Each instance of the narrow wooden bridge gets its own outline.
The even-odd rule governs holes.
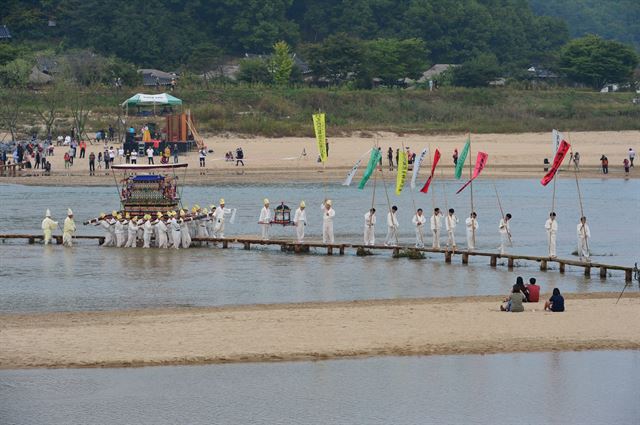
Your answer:
[[[516,260],[539,263],[540,271],[548,271],[551,264],[557,264],[560,273],[565,273],[567,266],[582,268],[585,276],[590,277],[592,269],[599,269],[599,278],[606,279],[609,271],[622,271],[625,275],[625,281],[630,283],[633,279],[634,271],[637,272],[637,268],[593,262],[586,262],[572,259],[513,254],[501,254],[494,252],[473,251],[426,248],[417,248],[410,246],[390,246],[380,245],[368,246],[361,244],[340,243],[336,244],[325,244],[321,242],[308,241],[300,243],[296,241],[280,239],[265,240],[243,237],[235,237],[219,239],[215,238],[202,238],[194,237],[191,242],[218,244],[224,249],[235,245],[249,251],[252,246],[279,246],[282,251],[301,253],[309,252],[311,248],[326,250],[326,255],[344,255],[348,250],[381,251],[387,251],[397,256],[402,251],[417,253],[442,254],[445,263],[452,263],[454,257],[459,256],[462,264],[467,264],[471,256],[488,258],[490,267],[498,267],[498,260],[505,259],[509,269],[513,268]],[[15,239],[27,240],[30,245],[43,239],[43,235],[23,234],[0,234],[0,241]],[[104,236],[74,236],[74,239],[95,240],[101,245],[104,241]],[[62,235],[53,235],[53,239],[58,244],[62,244]]]

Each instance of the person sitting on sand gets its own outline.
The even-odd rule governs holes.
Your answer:
[[[553,288],[553,294],[550,298],[545,304],[545,310],[553,312],[565,312],[564,303],[564,299],[560,292],[558,288]]]
[[[513,287],[514,290],[516,290],[522,294],[524,298],[523,302],[529,302],[529,292],[525,285],[524,286],[524,281],[522,277],[518,276],[516,280],[516,284]]]
[[[501,305],[500,308],[501,311],[514,312],[524,312],[523,299],[524,301],[524,296],[514,285],[511,295],[505,299],[506,305]]]
[[[526,289],[528,292],[528,302],[539,302],[539,300],[540,286],[536,285],[536,278],[531,277],[527,286],[526,284]]]

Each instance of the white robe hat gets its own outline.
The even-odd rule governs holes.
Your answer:
[[[68,217],[69,216],[72,216],[73,215],[73,211],[69,208],[67,212]]]
[[[50,209],[47,209],[45,214],[45,218],[46,217],[50,218],[51,216],[51,214]]]

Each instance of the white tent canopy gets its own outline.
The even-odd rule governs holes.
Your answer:
[[[166,93],[158,94],[148,94],[138,93],[122,103],[122,107],[135,106],[165,106],[182,105],[182,100],[179,99],[171,95]]]

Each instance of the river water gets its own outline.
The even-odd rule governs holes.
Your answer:
[[[540,272],[534,263],[522,263],[510,272],[505,267],[489,268],[487,258],[472,258],[469,266],[445,265],[440,255],[421,261],[391,258],[389,253],[363,258],[354,256],[298,255],[281,252],[275,248],[238,249],[202,248],[179,250],[108,249],[99,247],[95,241],[81,241],[72,249],[10,241],[0,245],[0,312],[103,310],[185,306],[212,306],[240,304],[499,294],[507,293],[517,276],[536,277],[546,293],[555,287],[568,292],[617,291],[624,286],[623,276],[618,273],[612,279],[585,278],[579,269],[567,269],[567,274]],[[292,185],[263,184],[254,186],[184,187],[183,198],[188,205],[213,203],[222,195],[230,208],[238,208],[235,224],[227,226],[227,235],[258,235],[257,220],[263,197],[269,197],[274,205],[283,200],[293,207],[303,198],[308,204],[308,238],[318,238],[321,232],[321,204],[325,191],[334,199],[336,242],[361,242],[363,217],[372,200],[371,184],[365,190],[318,184]],[[631,266],[640,256],[640,180],[581,180],[583,201],[593,236],[591,245],[595,261]],[[117,195],[114,187],[32,187],[0,184],[0,233],[37,233],[46,208],[51,209],[55,219],[62,221],[68,207],[73,209],[79,222],[117,207]],[[551,205],[552,187],[544,188],[535,180],[503,180],[496,182],[504,209],[513,214],[514,253],[543,255],[546,251],[546,238],[543,226]],[[559,221],[558,256],[571,258],[576,244],[576,226],[580,211],[574,181],[561,179],[558,183],[556,206]],[[479,215],[478,249],[495,250],[499,244],[497,227],[500,216],[492,183],[479,181],[474,188],[474,203]],[[434,185],[434,196],[415,194],[416,205],[429,211],[435,203],[443,208],[447,206],[456,208],[462,222],[470,210],[470,194],[455,195],[459,182],[448,181]],[[388,187],[390,200],[399,207],[400,243],[413,244],[413,233],[410,223],[413,200],[408,191],[397,197]],[[376,233],[379,240],[384,239],[386,196],[379,184],[374,203],[380,214]],[[293,237],[293,229],[273,226],[274,237]],[[79,225],[79,234],[101,234],[99,227]],[[461,222],[457,233],[460,246],[465,245],[464,228]]]
[[[141,424],[418,424],[600,424],[604,425],[637,424],[640,418],[640,351],[621,351],[617,352],[584,352],[415,357],[396,357],[308,362],[139,368],[135,369],[88,369],[0,371],[0,420],[4,425]]]

